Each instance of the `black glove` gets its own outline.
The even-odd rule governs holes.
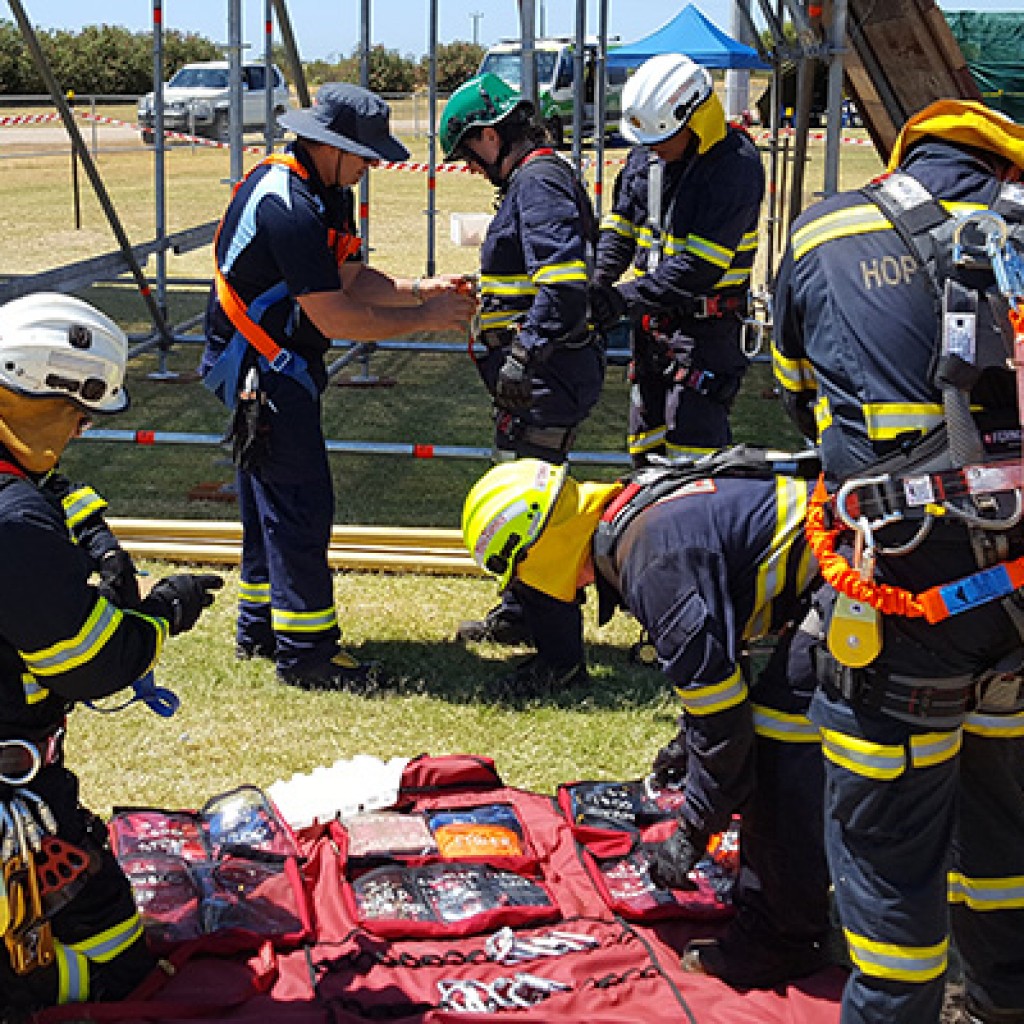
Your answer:
[[[593,283],[588,290],[591,320],[595,327],[604,332],[611,330],[627,312],[627,304],[618,289],[611,285]]]
[[[106,599],[116,606],[123,609],[137,609],[141,603],[141,599],[135,566],[130,555],[120,547],[106,552],[100,559],[98,570],[100,581],[97,589]]]
[[[684,733],[682,731],[658,752],[652,765],[652,774],[654,782],[660,787],[677,786],[685,780],[687,768],[688,752]]]
[[[177,635],[192,628],[198,620],[202,610],[213,603],[215,591],[223,587],[223,578],[215,574],[176,574],[159,580],[142,603],[141,610],[148,614],[165,618],[169,624],[171,635]]]
[[[514,343],[499,372],[496,385],[495,403],[498,408],[508,411],[520,411],[529,407],[533,396],[532,378],[528,368],[530,354],[520,345]]]
[[[649,872],[651,880],[657,887],[667,889],[694,890],[697,884],[688,877],[690,872],[704,855],[709,837],[680,822],[676,832],[666,841],[659,843],[645,843],[641,844],[649,863]]]

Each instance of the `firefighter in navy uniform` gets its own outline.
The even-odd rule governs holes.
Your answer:
[[[757,243],[759,212],[765,189],[764,171],[755,145],[743,130],[727,124],[709,72],[680,54],[664,54],[649,59],[624,86],[621,134],[635,144],[614,186],[612,211],[602,220],[594,279],[594,315],[608,325],[625,312],[634,320],[628,446],[635,465],[642,465],[650,454],[696,456],[731,443],[729,412],[749,362],[742,348],[743,323]],[[634,279],[614,284],[632,263],[636,272]]]
[[[376,670],[340,648],[332,575],[327,560],[334,509],[334,493],[321,422],[321,396],[328,382],[324,359],[332,338],[371,342],[418,330],[447,330],[467,326],[475,305],[453,276],[412,280],[391,278],[360,261],[351,187],[379,160],[404,160],[409,152],[389,133],[389,108],[383,100],[361,87],[331,82],[320,89],[313,107],[284,114],[279,123],[298,135],[291,150],[260,162],[238,188],[224,216],[214,244],[216,265],[206,318],[207,345],[200,366],[206,385],[234,411],[232,427],[243,538],[242,575],[235,648],[239,658],[264,657],[274,660],[280,681],[306,689],[335,689],[363,683]]]
[[[471,171],[486,176],[499,192],[499,204],[481,248],[479,329],[474,340],[485,349],[475,364],[494,401],[496,459],[531,457],[558,464],[565,461],[579,427],[600,397],[605,367],[603,339],[589,325],[587,285],[597,227],[588,196],[569,165],[544,144],[543,129],[535,124],[533,106],[494,74],[483,74],[459,87],[447,103],[441,119],[440,136],[446,160],[464,160]],[[579,633],[580,608],[554,606],[542,596],[515,585],[485,619],[461,623],[457,635],[462,640],[506,643],[539,642],[538,631],[575,636]],[[517,673],[545,682],[554,677],[566,683],[586,681],[582,646],[556,649],[554,659],[530,659]]]
[[[733,813],[741,812],[741,872],[735,896],[738,914],[720,940],[692,944],[682,959],[686,970],[714,975],[738,987],[770,987],[820,969],[828,963],[828,881],[822,839],[822,758],[817,732],[805,715],[815,681],[809,651],[818,631],[800,624],[817,570],[804,541],[803,521],[812,479],[773,473],[762,460],[757,476],[695,471],[686,478],[651,466],[625,484],[577,483],[565,470],[533,459],[492,468],[471,490],[465,502],[462,523],[464,541],[477,563],[505,583],[515,578],[557,601],[571,602],[578,587],[596,581],[603,623],[621,603],[648,629],[663,668],[683,703],[679,735],[655,759],[656,779],[680,783],[686,798],[678,829],[666,843],[649,845],[652,878],[664,887],[691,888],[688,874],[704,853],[709,836],[728,827]],[[741,663],[746,642],[773,632],[781,636],[767,666],[750,688]]]
[[[1015,386],[991,269],[976,259],[974,267],[954,265],[953,240],[976,246],[996,220],[979,219],[979,212],[995,211],[1023,254],[1024,190],[1018,182],[1024,165],[1024,129],[978,103],[946,100],[911,116],[894,146],[888,175],[859,191],[832,196],[810,207],[795,223],[776,286],[774,362],[788,407],[808,435],[819,434],[825,478],[808,519],[809,537],[826,581],[828,642],[819,659],[821,684],[810,713],[822,730],[827,780],[826,839],[839,913],[855,967],[843,996],[843,1024],[927,1024],[940,1020],[951,927],[964,967],[969,1022],[1024,1022],[1024,690],[1021,685],[1022,633],[1020,599],[994,588],[979,602],[969,582],[952,587],[963,607],[931,603],[942,587],[1024,553],[1009,494],[982,494],[974,501],[928,484],[930,507],[899,505],[904,490],[855,483],[873,474],[941,481],[961,467],[1008,456],[998,445],[1018,433]],[[836,505],[840,485],[860,509]],[[897,521],[880,529],[884,514]]]
[[[0,848],[5,884],[0,891],[0,988],[3,1019],[12,1021],[38,1007],[91,1000],[124,998],[153,966],[128,883],[107,846],[105,825],[78,803],[78,779],[63,763],[63,738],[68,714],[76,702],[102,698],[132,685],[151,669],[167,637],[191,628],[222,582],[219,576],[177,575],[160,580],[141,602],[128,555],[114,568],[108,555],[120,549],[101,520],[101,502],[90,490],[70,488],[49,476],[66,445],[95,415],[119,412],[128,404],[123,382],[128,339],[112,321],[79,299],[42,292],[0,306],[0,558],[5,568],[0,600]],[[39,868],[51,858],[65,869],[65,885],[43,885]],[[105,579],[99,588],[89,582],[97,568]]]

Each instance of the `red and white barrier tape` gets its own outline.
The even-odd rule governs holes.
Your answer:
[[[0,127],[29,124],[50,123],[61,120],[57,112],[38,114],[0,116]],[[164,130],[165,138],[215,148],[231,148],[229,143],[204,137]],[[430,163],[414,161],[381,161],[378,166],[384,169],[425,173],[430,171]],[[137,123],[92,114],[82,110],[73,110],[76,115],[84,120],[103,124],[138,129]],[[435,167],[435,172],[448,173],[468,173],[468,168],[461,162],[457,164],[443,163]],[[843,145],[874,146],[871,138],[844,136],[840,140]],[[263,146],[243,146],[243,152],[259,155],[265,151]],[[825,141],[825,132],[814,132],[807,135],[810,141]],[[605,158],[605,165],[624,164],[625,157]],[[771,132],[763,131],[757,137],[758,142],[771,139]],[[779,135],[791,137],[795,134],[794,129],[783,129]]]

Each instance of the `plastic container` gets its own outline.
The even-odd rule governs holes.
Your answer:
[[[492,219],[492,215],[484,213],[451,213],[450,220],[451,241],[454,245],[462,247],[478,247],[482,243],[488,227]]]

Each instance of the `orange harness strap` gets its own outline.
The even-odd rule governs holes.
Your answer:
[[[851,566],[847,559],[835,550],[836,544],[841,528],[828,529],[825,525],[824,508],[830,497],[824,485],[824,478],[820,477],[808,505],[805,532],[809,545],[817,560],[823,579],[837,591],[865,604],[884,614],[904,616],[910,618],[923,617],[926,611],[918,596],[902,588],[862,578],[859,570]]]
[[[216,231],[213,245],[215,258],[214,278],[218,301],[232,324],[254,349],[267,359],[272,366],[279,368],[282,361],[287,362],[288,354],[257,322],[252,319],[244,302],[227,280],[216,260],[219,238],[224,222],[223,217]],[[359,237],[329,228],[328,240],[339,266],[358,251],[361,243]],[[254,166],[234,187],[233,195],[257,168],[266,165],[283,165],[304,180],[309,179],[309,173],[293,154],[271,154]]]
[[[837,538],[843,529],[825,527],[824,508],[830,498],[820,477],[809,503],[805,527],[808,543],[818,562],[822,578],[837,591],[886,615],[898,615],[909,618],[924,617],[928,623],[933,624],[972,608],[1007,596],[1024,585],[1024,557],[1002,562],[956,581],[931,587],[917,595],[903,588],[862,578],[860,572],[835,550]]]

